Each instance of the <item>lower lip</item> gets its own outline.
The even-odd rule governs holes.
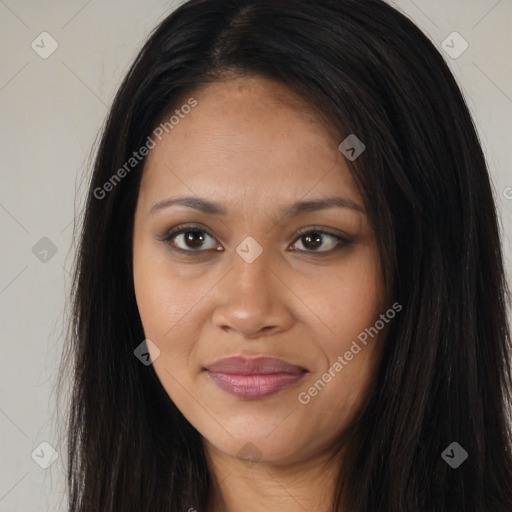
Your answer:
[[[306,372],[296,373],[281,373],[248,375],[238,375],[207,371],[207,373],[220,388],[229,393],[240,398],[247,399],[259,399],[276,393],[284,389],[291,387],[304,377]]]

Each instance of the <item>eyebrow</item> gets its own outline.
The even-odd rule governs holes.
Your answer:
[[[335,196],[312,200],[299,201],[285,207],[280,212],[282,218],[286,219],[303,213],[338,207],[350,209],[360,213],[365,214],[365,210],[358,204],[347,198]],[[229,213],[224,207],[217,203],[203,198],[190,196],[181,197],[166,199],[158,202],[153,205],[148,213],[153,214],[166,208],[173,206],[183,206],[191,208],[206,214],[225,216]]]

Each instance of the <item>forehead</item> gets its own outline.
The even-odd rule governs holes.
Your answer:
[[[339,141],[312,106],[283,84],[262,77],[244,77],[211,83],[192,92],[181,103],[177,102],[176,109],[191,96],[198,104],[175,125],[149,153],[146,160],[141,189],[153,195],[168,189],[178,192],[216,193],[227,197],[257,191],[290,194],[290,199],[302,195],[316,187],[324,190],[341,189],[357,198],[358,194],[343,157],[338,148]]]

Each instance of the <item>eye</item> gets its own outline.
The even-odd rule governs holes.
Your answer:
[[[216,243],[214,237],[205,229],[195,226],[178,225],[166,233],[161,239],[164,242],[169,244],[172,250],[184,253],[191,255],[195,252],[218,251],[223,251],[223,247]],[[351,244],[353,242],[347,236],[331,233],[323,229],[310,227],[299,232],[299,236],[291,247],[298,245],[304,247],[292,249],[292,252],[322,253],[331,253]]]
[[[295,249],[296,251],[303,252],[310,252],[329,253],[340,249],[350,244],[352,241],[346,237],[336,234],[328,232],[324,230],[315,228],[307,231],[302,231],[294,245],[299,244],[306,248],[304,249]],[[319,250],[322,246],[327,248]]]
[[[215,242],[205,243],[205,241],[209,238],[213,241],[213,237],[205,230],[197,227],[185,226],[179,225],[168,232],[162,240],[170,244],[173,249],[182,252],[200,252],[208,250],[223,250],[220,248],[216,247]]]

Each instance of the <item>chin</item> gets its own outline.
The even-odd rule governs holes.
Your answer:
[[[266,463],[283,464],[292,463],[301,458],[304,453],[304,447],[297,438],[287,433],[279,435],[269,435],[262,429],[258,435],[251,436],[246,433],[242,435],[231,437],[228,433],[221,437],[210,437],[204,436],[208,444],[217,452],[246,461],[248,465],[252,465],[256,463]]]

